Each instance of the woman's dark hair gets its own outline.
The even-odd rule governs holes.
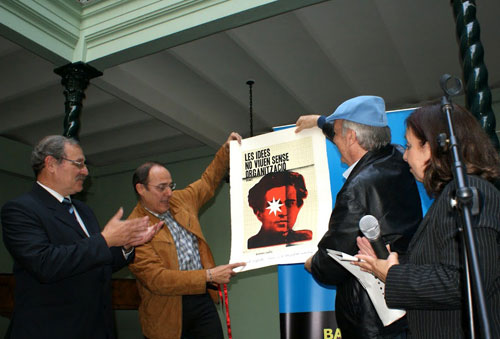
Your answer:
[[[414,111],[406,120],[406,125],[420,141],[422,145],[429,142],[431,153],[431,158],[424,171],[423,185],[429,195],[436,197],[453,178],[452,153],[448,145],[443,149],[438,144],[437,138],[442,132],[449,136],[448,125],[446,115],[441,109],[441,104],[436,102],[422,107]],[[459,147],[459,153],[467,173],[479,176],[493,183],[500,179],[500,158],[492,143],[473,115],[461,106],[453,104],[452,118],[454,131]]]

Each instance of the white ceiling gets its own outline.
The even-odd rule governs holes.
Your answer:
[[[450,1],[422,0],[333,0],[315,5],[216,34],[104,70],[104,75],[91,81],[84,103],[80,139],[89,163],[100,166],[207,145],[214,148],[223,143],[231,131],[237,131],[245,137],[249,136],[249,89],[245,81],[255,79],[253,90],[254,134],[270,131],[273,126],[294,123],[300,114],[320,113],[329,114],[344,100],[360,94],[380,95],[386,99],[387,109],[415,106],[423,102],[440,97],[439,78],[444,72],[460,76],[459,51]],[[63,133],[64,98],[59,76],[53,73],[54,65],[12,42],[0,37],[0,135],[31,145],[45,135]],[[477,14],[494,103],[500,102],[500,40],[500,0],[483,0],[477,2]]]

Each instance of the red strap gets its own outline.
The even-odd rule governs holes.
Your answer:
[[[232,337],[230,319],[228,304],[228,298],[227,285],[223,283],[223,286],[224,294],[223,294],[219,283],[218,288],[218,290],[220,299],[224,302],[225,311],[226,315],[226,320],[228,336],[228,339],[232,339]]]

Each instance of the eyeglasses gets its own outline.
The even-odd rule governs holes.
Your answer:
[[[75,166],[80,169],[84,169],[82,168],[86,167],[86,162],[85,160],[81,161],[78,161],[69,159],[62,157],[59,159],[68,161],[70,162]]]
[[[174,182],[173,182],[169,184],[164,184],[154,185],[144,184],[145,186],[149,186],[153,187],[160,192],[164,192],[168,187],[171,191],[174,191],[176,187],[176,183]]]

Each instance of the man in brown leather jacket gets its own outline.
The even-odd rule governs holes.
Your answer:
[[[161,219],[166,224],[149,243],[136,248],[135,261],[128,267],[136,277],[141,300],[139,315],[143,333],[148,339],[203,338],[224,338],[218,315],[213,302],[217,302],[217,292],[210,288],[217,284],[228,283],[235,273],[232,269],[245,264],[239,263],[216,266],[210,249],[203,235],[198,217],[199,209],[212,198],[217,187],[226,173],[229,166],[229,141],[234,140],[242,141],[238,133],[232,133],[199,179],[183,189],[175,191],[175,184],[169,171],[160,163],[148,162],[138,167],[133,176],[133,183],[139,202],[129,217],[148,216],[153,224]]]
[[[404,252],[418,226],[422,216],[420,199],[414,178],[402,157],[403,153],[397,146],[390,144],[391,136],[385,111],[385,104],[382,98],[373,96],[361,96],[348,100],[340,105],[333,114],[326,118],[318,115],[301,116],[297,122],[297,132],[305,128],[320,127],[328,138],[334,142],[341,155],[341,161],[349,166],[344,175],[346,181],[337,195],[328,230],[318,245],[318,250],[314,256],[308,259],[305,265],[317,280],[323,283],[337,286],[335,314],[343,338],[382,338],[401,339],[406,338],[407,320],[403,318],[385,327],[379,318],[366,292],[354,276],[328,256],[326,249],[338,250],[353,255],[357,253],[356,237],[361,235],[359,228],[359,220],[366,215],[373,215],[378,219],[384,241],[390,244],[393,251]]]

